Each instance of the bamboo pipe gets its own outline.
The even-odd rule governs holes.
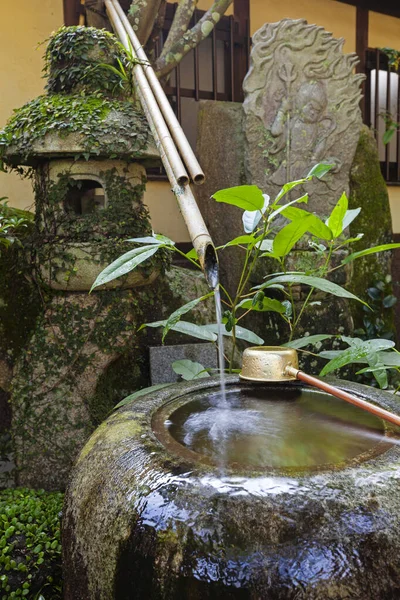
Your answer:
[[[309,375],[291,366],[286,366],[286,374],[312,386],[316,387],[330,394],[354,405],[374,415],[395,425],[400,426],[400,417],[386,410],[376,406],[355,396],[336,387],[324,382],[317,378]]]
[[[111,0],[118,15],[132,44],[133,49],[138,59],[144,63],[142,67],[165,120],[190,174],[192,181],[196,184],[204,184],[205,176],[174,112],[151,65],[150,64],[141,44],[136,35],[118,0]]]
[[[137,64],[134,69],[133,73],[137,86],[141,90],[141,94],[146,106],[151,113],[154,126],[159,142],[163,147],[176,179],[179,185],[184,185],[188,183],[189,179],[188,175],[170,134],[158,105],[153,95],[145,74],[141,65]],[[105,4],[108,16],[114,30],[124,46],[128,50],[130,49],[129,38],[117,13],[111,0],[105,0]],[[143,102],[141,103],[146,113]]]
[[[178,178],[171,162],[171,158],[164,143],[165,138],[160,137],[159,129],[156,125],[155,119],[160,117],[164,121],[156,102],[157,111],[153,112],[154,104],[151,100],[155,101],[146,79],[146,84],[142,87],[143,80],[140,75],[136,80],[138,96],[144,111],[154,138],[174,194],[177,200],[190,235],[192,242],[197,254],[208,284],[214,290],[218,284],[218,261],[214,245],[189,185],[183,186]],[[105,0],[107,12],[113,27],[125,48],[129,48],[128,37],[110,0]],[[139,71],[145,77],[140,65],[136,65],[134,71]],[[147,103],[147,96],[150,96],[150,104]]]

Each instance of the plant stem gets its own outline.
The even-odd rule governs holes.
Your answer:
[[[192,263],[194,265],[200,270],[201,270],[200,264],[194,260],[190,258],[183,252],[174,246],[172,249],[172,250],[176,252]]]

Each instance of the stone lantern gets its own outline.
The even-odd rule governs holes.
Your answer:
[[[129,82],[119,78],[116,70],[120,63],[123,69],[129,70],[126,57],[114,37],[106,32],[90,28],[63,28],[51,39],[46,54],[47,94],[35,99],[17,111],[6,127],[7,141],[4,158],[8,165],[31,167],[34,180],[36,207],[36,243],[42,278],[49,287],[60,290],[77,291],[90,290],[96,275],[127,248],[118,241],[151,233],[151,228],[147,211],[143,204],[143,194],[146,177],[145,166],[158,162],[158,155],[145,116],[129,96],[131,91]],[[111,283],[109,287],[130,287],[152,282],[159,272],[156,268],[152,273],[136,274]]]
[[[14,365],[12,385],[12,425],[19,484],[50,489],[62,489],[77,453],[94,427],[105,418],[116,403],[135,390],[148,385],[148,346],[158,342],[158,338],[136,333],[142,323],[163,318],[188,300],[205,293],[207,287],[201,276],[176,267],[167,273],[168,255],[162,250],[132,273],[88,293],[98,274],[114,260],[133,247],[127,240],[152,234],[149,214],[142,200],[146,179],[145,166],[158,163],[158,155],[145,118],[135,101],[131,80],[129,60],[114,36],[105,31],[86,27],[64,27],[50,38],[46,54],[47,92],[16,111],[2,134],[2,159],[10,168],[27,169],[33,180],[36,208],[34,231],[25,245],[24,253],[28,258],[26,272],[39,292],[41,306],[29,339]]]

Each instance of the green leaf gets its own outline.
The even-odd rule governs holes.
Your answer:
[[[385,145],[389,143],[391,140],[396,131],[396,128],[390,128],[386,130],[383,136],[383,142]]]
[[[276,197],[273,206],[276,206],[281,199],[283,197],[290,191],[294,188],[300,185],[305,183],[311,179],[311,177],[309,178],[305,178],[286,183],[282,188]]]
[[[284,257],[290,252],[294,245],[298,242],[308,229],[308,225],[311,215],[308,215],[298,220],[293,221],[284,227],[278,232],[273,241],[273,245],[272,254],[276,257]]]
[[[305,178],[287,183],[284,185],[274,201],[274,206],[278,203],[281,198],[295,187],[299,185],[303,184],[309,181],[314,177],[320,179],[332,168],[333,164],[323,163],[319,163],[313,167]]]
[[[136,243],[141,244],[161,244],[162,242],[155,237],[149,236],[146,237],[134,238],[127,239],[126,242]]]
[[[265,239],[255,244],[261,251],[266,252],[272,252],[273,244],[273,240],[271,239]]]
[[[372,373],[385,369],[391,369],[391,368],[395,369],[397,367],[385,365],[378,363],[378,366],[374,367],[366,367],[356,372],[357,375],[367,373]]]
[[[332,232],[334,239],[340,236],[343,230],[343,221],[347,211],[348,207],[348,201],[347,197],[345,193],[343,193],[336,205],[332,211],[327,223],[328,226]]]
[[[260,303],[253,304],[252,299],[246,299],[241,301],[235,308],[250,309],[256,311],[263,312],[270,311],[277,312],[283,315],[286,311],[286,307],[282,303],[277,300],[264,297]]]
[[[283,344],[283,346],[292,348],[299,349],[311,344],[315,344],[324,340],[333,338],[337,337],[336,335],[316,334],[314,335],[306,336]]]
[[[195,248],[192,248],[190,251],[185,254],[186,258],[194,260],[198,260],[198,257],[197,252]]]
[[[277,215],[281,213],[285,216],[284,211],[286,210],[292,205],[296,203],[308,203],[309,198],[307,193],[299,198],[288,203],[280,206],[268,216],[268,221],[272,221]],[[307,211],[301,211],[309,214]]]
[[[360,359],[367,358],[369,354],[390,348],[394,346],[394,342],[383,340],[369,340],[363,341],[359,340],[354,345],[343,351],[329,362],[324,367],[320,373],[320,376],[324,376],[329,373],[338,369],[348,364],[359,361]]]
[[[358,233],[356,237],[346,239],[345,242],[346,245],[349,244],[356,242],[362,239],[364,235],[363,233]]]
[[[162,342],[163,343],[168,332],[176,323],[180,321],[180,317],[189,312],[196,306],[201,302],[209,298],[214,295],[214,292],[210,292],[210,293],[199,298],[197,298],[187,303],[172,313],[167,320],[165,325],[163,329]]]
[[[344,265],[364,256],[389,250],[400,248],[400,243],[392,243],[390,244],[386,244],[377,246],[370,248],[357,252],[351,254],[344,259],[341,264]]]
[[[235,330],[235,334],[237,339],[241,339],[257,345],[262,345],[265,341],[253,332],[243,327],[236,325]],[[213,333],[218,334],[218,324],[210,324],[203,326],[206,330]],[[232,332],[228,332],[224,327],[222,331],[224,336],[232,337]]]
[[[204,366],[197,362],[186,359],[183,359],[172,362],[172,368],[175,373],[179,374],[184,380],[189,381],[195,379],[204,378],[210,376]]]
[[[161,234],[154,234],[154,236],[157,240],[159,242],[164,244],[168,246],[175,246],[175,242],[166,236],[165,236]]]
[[[359,207],[359,208],[347,210],[344,216],[343,220],[342,231],[344,231],[353,221],[359,214],[361,211],[361,207]]]
[[[241,235],[243,236],[239,236],[228,242],[225,245],[217,247],[217,250],[222,249],[233,246],[248,245],[254,245],[255,241],[254,237],[250,235]]]
[[[242,219],[244,230],[247,233],[252,233],[259,223],[263,215],[267,209],[269,204],[270,198],[267,194],[263,194],[264,200],[264,204],[261,210],[253,211],[246,210],[243,214]]]
[[[282,213],[283,216],[293,221],[298,219],[302,217],[311,216],[311,219],[308,220],[308,231],[313,235],[319,238],[326,240],[332,240],[332,233],[328,226],[315,215],[297,207],[287,207]]]
[[[396,297],[392,295],[389,295],[385,297],[384,298],[382,302],[382,303],[385,308],[390,308],[396,304],[397,303],[397,299]]]
[[[394,349],[392,350],[379,352],[378,351],[377,356],[380,362],[386,366],[400,367],[400,353],[394,350]]]
[[[373,375],[378,384],[381,389],[386,389],[388,386],[388,378],[386,369],[383,365],[379,364],[379,360],[375,352],[374,354],[369,354],[367,358],[369,366],[372,368],[374,368]],[[375,367],[379,367],[376,370]]]
[[[124,254],[104,269],[97,277],[90,291],[115,279],[130,272],[157,252],[159,248],[164,247],[163,243],[158,245],[145,246],[134,249]]]
[[[225,310],[223,314],[222,322],[225,326],[225,330],[228,332],[232,331],[233,327],[237,324],[237,319],[233,317],[233,313],[229,310]]]
[[[320,179],[328,172],[332,169],[333,165],[328,163],[323,163],[323,162],[315,165],[309,172],[307,176],[308,177],[316,177]]]
[[[350,292],[338,285],[328,280],[321,278],[308,276],[301,274],[287,274],[285,275],[280,275],[269,280],[261,285],[255,287],[252,289],[264,289],[270,287],[270,285],[278,283],[289,283],[307,285],[338,297],[349,298],[356,300],[368,306],[366,303]]]
[[[244,185],[220,190],[211,196],[218,202],[222,202],[236,206],[244,210],[251,211],[262,210],[264,203],[264,197],[260,188],[254,185]]]
[[[188,322],[184,321],[180,321],[170,328],[170,329],[196,338],[214,342],[216,341],[217,337],[213,332],[208,329],[207,330],[208,326],[201,326]],[[163,320],[164,321],[159,321],[145,324],[141,325],[138,331],[146,327],[164,327],[167,321]]]

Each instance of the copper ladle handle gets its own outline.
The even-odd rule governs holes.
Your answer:
[[[386,410],[376,406],[355,396],[336,387],[324,382],[317,378],[309,375],[291,366],[286,366],[285,371],[287,374],[296,378],[310,385],[318,388],[332,395],[352,404],[385,420],[400,427],[400,417]]]

